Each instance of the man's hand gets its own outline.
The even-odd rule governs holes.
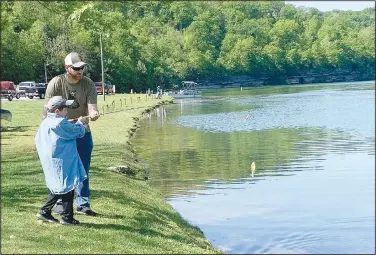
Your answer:
[[[100,115],[99,112],[98,108],[96,104],[88,104],[88,110],[89,116],[91,121],[94,121],[98,119]]]
[[[93,121],[97,120],[100,116],[99,112],[92,112],[94,113],[90,113],[89,116],[91,121]]]

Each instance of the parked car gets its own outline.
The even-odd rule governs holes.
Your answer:
[[[46,89],[48,84],[46,83],[37,83],[36,86],[36,90],[35,92],[40,99],[44,99],[45,97]]]
[[[16,95],[16,89],[13,82],[11,81],[1,81],[0,86],[1,86],[0,93],[1,97],[9,98],[7,99],[11,102]]]
[[[14,86],[16,87],[16,96],[15,94],[16,99],[19,99],[21,96],[26,97],[26,94],[24,89],[20,89],[18,85]]]
[[[111,82],[107,81],[106,81],[104,85],[105,93],[107,94],[112,93],[112,87]],[[103,94],[102,82],[95,82],[95,83],[97,94]]]
[[[46,83],[36,83],[33,81],[25,81],[27,82],[22,82],[18,85],[18,89],[20,92],[21,93],[22,92],[31,99],[34,97],[39,97],[40,99],[44,99],[47,85]]]
[[[22,91],[25,91],[25,95],[29,97],[31,99],[38,94],[34,91],[36,91],[36,83],[33,81],[24,81],[26,82],[22,82],[18,85],[18,89]]]

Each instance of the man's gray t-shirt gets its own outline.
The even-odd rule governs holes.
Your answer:
[[[68,109],[67,119],[74,119],[79,117],[88,115],[88,104],[97,104],[97,94],[94,82],[89,78],[84,75],[79,82],[75,83],[70,83],[66,78],[65,74],[63,74],[53,78],[48,84],[46,91],[45,99],[46,103],[54,96],[61,96],[68,100],[76,100],[74,101],[80,105],[77,109]]]

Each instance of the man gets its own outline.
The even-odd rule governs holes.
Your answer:
[[[99,117],[99,113],[97,105],[97,94],[94,82],[89,78],[83,75],[84,68],[86,64],[83,60],[82,62],[77,52],[70,52],[65,59],[65,67],[66,73],[57,76],[52,79],[47,86],[45,98],[46,102],[54,96],[61,96],[68,100],[74,100],[74,104],[68,110],[67,119],[76,119],[82,116],[89,116],[91,121],[96,121]],[[91,133],[89,127],[89,131],[81,138],[76,138],[77,150],[87,175],[87,179],[76,189],[76,195],[75,202],[77,206],[77,212],[86,215],[95,216],[96,212],[91,209],[89,201],[90,192],[89,185],[89,173],[92,149],[93,149],[93,142]],[[61,204],[58,202],[55,209],[56,214],[61,214],[63,211]],[[43,120],[47,115],[47,108],[44,106],[43,113]]]

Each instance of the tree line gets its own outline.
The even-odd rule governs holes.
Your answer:
[[[168,89],[184,80],[198,80],[241,75],[261,76],[266,75],[277,77],[281,75],[293,75],[312,72],[322,73],[337,70],[374,72],[375,64],[375,8],[367,8],[361,11],[338,11],[322,12],[315,8],[295,7],[282,1],[126,1],[119,2],[104,1],[1,1],[1,80],[11,80],[17,83],[28,80],[44,81],[46,67],[48,79],[64,71],[63,59],[71,51],[79,52],[84,60],[88,63],[85,73],[95,81],[101,81],[100,36],[102,36],[105,80],[111,81],[119,92],[142,91],[159,86]]]

